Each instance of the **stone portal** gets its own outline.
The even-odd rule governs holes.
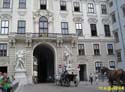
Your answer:
[[[37,77],[37,82],[39,83],[43,83],[50,82],[50,79],[52,79],[51,82],[54,78],[54,64],[55,66],[54,57],[54,51],[52,47],[48,45],[41,44],[37,46],[34,50],[33,55],[36,59],[37,61],[36,71],[37,75],[36,73]]]

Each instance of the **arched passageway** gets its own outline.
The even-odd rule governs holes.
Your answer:
[[[41,44],[39,45],[34,49],[33,55],[36,59],[37,57],[37,65],[38,63],[37,68],[37,77],[38,83],[44,83],[48,82],[48,78],[51,76],[53,79],[54,77],[54,64],[55,66],[54,57],[54,51],[52,47],[48,45]]]

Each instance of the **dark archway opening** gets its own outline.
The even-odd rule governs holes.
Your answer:
[[[39,45],[34,49],[34,53],[33,54],[37,59],[38,66],[37,67],[37,73],[38,71],[37,77],[38,83],[43,83],[50,82],[49,78],[52,78],[53,80],[54,76],[54,52],[52,48],[46,45]]]
[[[0,66],[0,72],[5,73],[7,73],[7,66]]]

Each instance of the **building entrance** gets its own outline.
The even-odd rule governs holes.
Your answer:
[[[40,83],[44,83],[52,81],[52,80],[54,77],[54,66],[55,62],[54,61],[54,52],[52,47],[51,46],[40,44],[42,45],[38,45],[34,50],[33,56],[36,58],[37,62],[36,71],[37,69],[37,82]]]
[[[80,79],[80,81],[86,81],[87,79],[86,68],[86,64],[81,64],[80,67],[79,75]]]

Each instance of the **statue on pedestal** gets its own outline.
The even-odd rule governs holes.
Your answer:
[[[16,60],[15,73],[15,79],[19,82],[19,86],[24,85],[28,84],[27,83],[27,79],[25,67],[24,63],[26,62],[24,62],[25,56],[24,58],[25,54],[25,51],[23,50],[18,50],[16,53]]]
[[[65,50],[64,53],[64,57],[65,65],[64,63],[65,69],[66,70],[72,69],[71,68],[72,57],[72,53],[70,49],[66,46],[64,46]]]
[[[16,64],[15,69],[16,71],[21,70],[25,70],[24,63],[24,50],[18,50],[16,53]]]

